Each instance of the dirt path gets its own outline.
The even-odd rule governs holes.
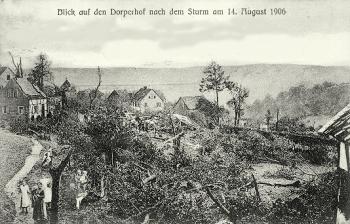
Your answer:
[[[27,176],[28,174],[36,163],[40,158],[40,153],[43,148],[43,147],[37,140],[33,139],[31,139],[33,146],[31,147],[32,151],[30,155],[26,158],[24,165],[13,177],[6,185],[5,187],[5,191],[9,198],[15,203],[16,213],[16,219],[14,223],[21,221],[18,223],[33,223],[33,219],[32,221],[31,216],[32,212],[30,208],[29,210],[29,214],[25,216],[18,215],[20,214],[20,195],[18,191],[18,182]]]

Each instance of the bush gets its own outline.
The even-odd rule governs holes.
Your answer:
[[[29,127],[29,123],[28,123],[27,119],[23,118],[13,118],[15,119],[11,119],[9,123],[10,131],[11,131],[15,133],[27,133]]]
[[[318,223],[322,224],[331,223],[335,223],[335,212],[337,208],[337,181],[338,177],[336,172],[330,172],[322,175],[318,182],[311,182],[306,185],[304,191],[299,198],[284,201],[280,199],[275,202],[267,219],[272,223]]]

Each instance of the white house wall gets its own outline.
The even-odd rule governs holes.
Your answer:
[[[346,157],[346,150],[349,150],[349,146],[347,149],[345,143],[341,142],[340,145],[340,152],[339,150],[340,155],[339,162],[339,166],[340,168],[345,170],[348,171],[348,165]]]
[[[32,118],[34,116],[35,120],[38,116],[40,116],[44,113],[45,118],[47,115],[47,99],[33,99],[29,101],[29,118]],[[36,112],[35,114],[34,106],[37,106],[38,108],[37,114]],[[42,105],[44,105],[44,111],[42,111],[43,107]]]
[[[154,91],[150,91],[140,102],[140,106],[141,112],[143,112],[149,110],[155,111],[160,110],[162,110],[164,107],[164,103],[160,97]],[[159,102],[160,106],[157,106],[157,105]],[[147,104],[147,106],[144,105]]]
[[[350,150],[349,144],[345,144],[344,142],[341,142],[339,147],[339,168],[343,170],[342,172],[347,173],[344,175],[350,175],[349,172],[349,165],[347,157],[347,154],[349,157],[350,153],[349,148]],[[350,220],[346,218],[342,211],[338,207],[337,212],[337,217],[336,224],[350,224]],[[349,190],[350,186],[348,184],[347,186],[343,185],[345,186],[340,186],[338,194],[338,201],[339,203],[341,199],[348,198],[350,197],[346,192],[349,192],[347,191],[344,192],[344,187]],[[343,180],[341,185],[348,183],[345,181],[344,183]]]

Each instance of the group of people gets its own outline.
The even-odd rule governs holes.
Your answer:
[[[42,179],[36,183],[31,189],[28,185],[25,180],[22,180],[19,185],[21,196],[21,201],[20,205],[22,214],[28,214],[28,209],[32,204],[33,212],[33,218],[35,221],[44,220],[48,218],[47,210],[51,208],[51,200],[52,196],[51,181],[48,179]]]

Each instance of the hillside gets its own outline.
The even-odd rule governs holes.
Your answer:
[[[288,90],[290,87],[302,84],[309,86],[326,81],[331,81],[335,83],[343,83],[350,82],[350,67],[336,66],[322,66],[302,65],[280,64],[275,65],[271,64],[255,64],[251,65],[229,66],[224,66],[225,73],[231,75],[231,80],[240,82],[250,90],[250,96],[248,100],[250,103],[257,99],[263,99],[267,93],[275,97],[279,92]],[[201,94],[198,90],[199,83],[203,75],[202,72],[203,67],[169,68],[124,68],[102,68],[103,76],[102,90],[108,92],[116,88],[134,90],[146,85],[163,91],[169,101],[174,101],[180,96]],[[53,68],[52,70],[55,77],[55,83],[59,85],[67,78],[80,89],[91,87],[97,83],[96,68]],[[228,95],[222,94],[223,99],[222,102],[226,102]]]
[[[284,117],[295,118],[302,119],[304,124],[316,128],[324,124],[333,116],[350,103],[350,84],[346,83],[336,84],[332,82],[323,82],[325,83],[313,85],[312,87],[307,87],[304,85],[300,85],[294,86],[285,91],[280,92],[276,97],[267,96],[262,100],[257,100],[252,104],[247,106],[245,116],[257,120],[264,120],[268,109],[270,111],[274,120],[276,117],[277,111],[279,111],[279,118]]]

